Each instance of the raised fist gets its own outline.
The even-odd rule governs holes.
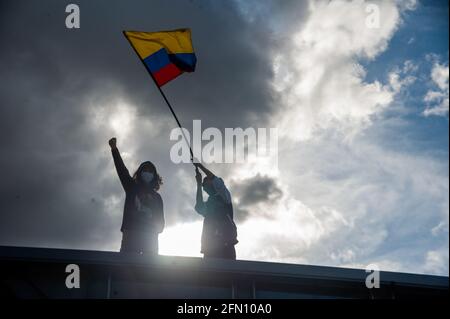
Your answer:
[[[109,144],[111,148],[111,149],[115,149],[116,147],[116,143],[117,139],[114,137],[109,140]]]

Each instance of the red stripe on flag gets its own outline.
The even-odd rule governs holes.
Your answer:
[[[165,84],[178,76],[184,72],[181,70],[176,66],[172,63],[171,63],[156,71],[158,72],[152,73],[158,86],[162,86]]]

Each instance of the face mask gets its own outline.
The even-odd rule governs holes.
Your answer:
[[[148,184],[149,183],[153,180],[154,176],[154,174],[149,172],[143,172],[142,171],[141,176],[142,181]]]

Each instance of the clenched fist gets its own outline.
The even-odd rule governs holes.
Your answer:
[[[111,148],[111,149],[115,149],[116,147],[116,143],[117,139],[114,137],[109,140],[109,144]]]

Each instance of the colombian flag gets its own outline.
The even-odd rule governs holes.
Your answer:
[[[184,72],[194,72],[196,64],[196,57],[193,48],[191,38],[191,33],[190,29],[179,29],[171,31],[151,32],[125,31],[123,32],[143,62],[158,86],[162,86]]]

